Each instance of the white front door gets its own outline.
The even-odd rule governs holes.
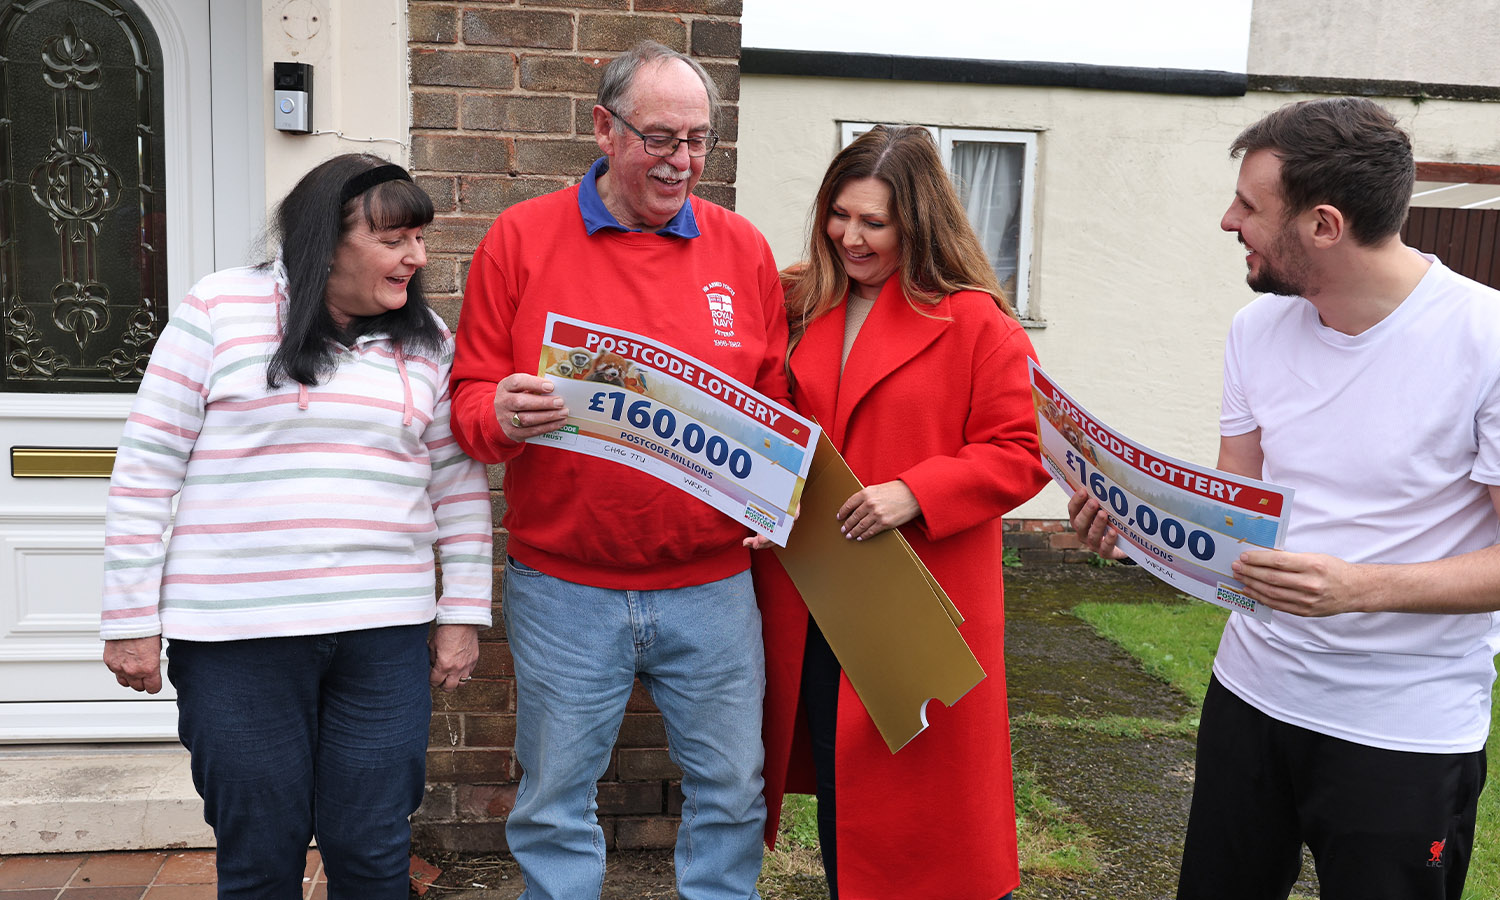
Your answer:
[[[254,0],[55,0],[7,9],[4,92],[11,132],[2,131],[12,163],[9,226],[6,288],[0,299],[6,353],[0,361],[0,508],[0,742],[174,739],[175,711],[170,686],[151,698],[120,687],[102,664],[98,627],[107,478],[65,473],[90,468],[88,451],[104,451],[105,472],[132,400],[126,373],[139,365],[140,328],[154,297],[160,314],[175,306],[197,278],[217,268],[244,263],[264,215],[260,163],[260,4]],[[142,20],[137,26],[99,11],[102,6]],[[113,381],[126,389],[103,393],[95,385]],[[15,21],[21,14],[37,16],[30,26]]]

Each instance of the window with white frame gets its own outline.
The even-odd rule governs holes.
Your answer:
[[[1022,319],[1038,319],[1029,303],[1030,262],[1032,247],[1032,217],[1036,155],[1036,133],[1026,132],[923,126],[935,137],[945,166],[1001,284],[1009,296]],[[841,126],[841,146],[846,146],[876,123],[843,122]]]

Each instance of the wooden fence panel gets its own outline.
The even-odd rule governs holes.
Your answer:
[[[1496,253],[1496,243],[1500,238],[1500,209],[1452,209],[1428,207],[1413,207],[1400,235],[1404,243],[1419,250],[1434,254],[1454,271],[1487,285],[1500,288],[1500,253]]]

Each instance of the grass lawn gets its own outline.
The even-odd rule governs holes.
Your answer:
[[[1042,794],[1029,771],[1017,770],[1014,777],[1017,816],[1018,846],[1021,868],[1027,877],[1078,879],[1100,870],[1098,844],[1083,825],[1066,810]],[[785,794],[776,850],[766,853],[759,889],[764,900],[813,900],[828,897],[823,880],[816,821],[817,798],[799,794]]]
[[[1083,823],[1079,822],[1069,811],[1044,795],[1036,784],[1033,772],[1017,769],[1014,773],[1018,854],[1023,878],[1083,879],[1101,868],[1098,842]]]
[[[1148,672],[1175,686],[1200,706],[1206,689],[1221,628],[1230,613],[1206,603],[1177,604],[1081,604],[1074,613],[1137,658]],[[1492,783],[1480,797],[1474,849],[1463,900],[1486,900],[1500,896],[1500,796]],[[1500,775],[1500,741],[1496,741],[1497,717],[1492,717],[1487,753],[1489,771]]]
[[[757,889],[764,900],[827,900],[828,896],[819,849],[816,817],[817,803],[815,798],[807,795],[784,794],[775,850],[766,853]]]

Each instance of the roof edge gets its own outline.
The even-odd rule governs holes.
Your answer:
[[[1009,61],[755,48],[742,48],[741,74],[848,78],[953,83],[1075,88],[1205,96],[1243,96],[1247,89],[1247,75],[1222,71],[1135,67],[1035,61]]]
[[[1304,93],[1373,97],[1409,98],[1419,102],[1425,99],[1438,99],[1468,101],[1500,101],[1500,86],[1441,83],[1401,80],[1314,76],[1272,75],[1257,74],[1248,76],[1248,91]]]

